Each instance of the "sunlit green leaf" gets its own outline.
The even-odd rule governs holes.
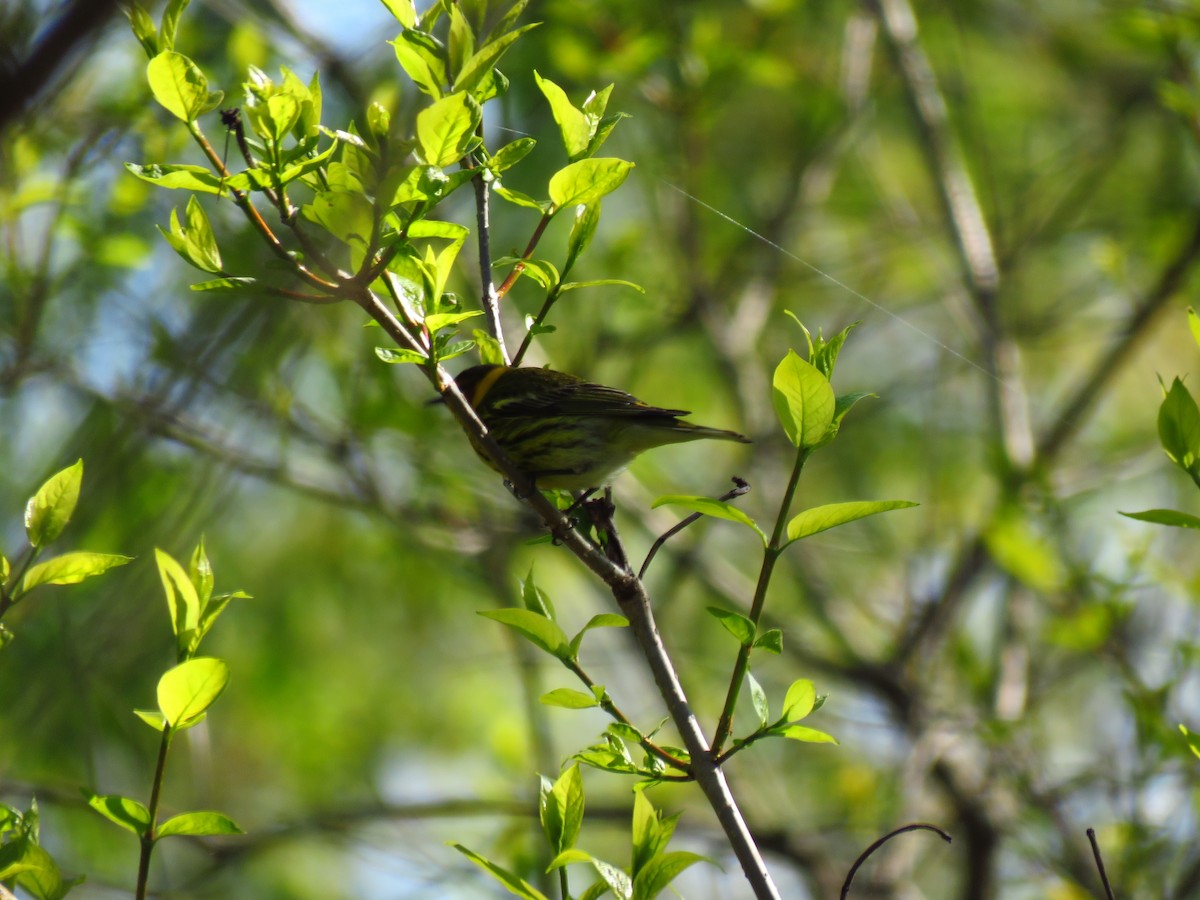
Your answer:
[[[696,863],[710,861],[704,856],[686,851],[671,851],[652,858],[639,872],[634,879],[632,898],[636,900],[650,900],[662,893],[679,874]]]
[[[571,709],[582,709],[598,707],[599,703],[593,695],[566,688],[559,688],[543,694],[538,701],[544,705]]]
[[[516,875],[460,844],[451,842],[450,845],[486,871],[509,890],[509,892],[525,900],[547,900],[545,895]]]
[[[531,137],[522,137],[511,142],[500,149],[488,159],[487,164],[489,169],[498,174],[510,168],[526,156],[536,146],[536,140]]]
[[[837,740],[829,734],[801,725],[791,725],[779,732],[786,738],[807,743],[820,743],[839,744]]]
[[[137,835],[142,835],[150,825],[150,812],[141,802],[123,796],[87,794],[88,805],[106,818],[123,828]]]
[[[421,365],[427,361],[428,357],[424,354],[405,348],[396,348],[376,347],[375,352],[378,358],[389,364],[399,364],[408,363]]]
[[[447,80],[446,64],[443,47],[432,36],[411,28],[407,28],[392,44],[398,60],[401,66],[421,91],[436,99],[442,97]]]
[[[404,28],[413,28],[416,23],[416,13],[413,0],[380,0],[384,5]]]
[[[158,681],[157,698],[160,710],[168,723],[176,730],[188,727],[196,722],[220,695],[228,684],[230,667],[222,660],[210,657],[198,657],[188,660],[168,670]]]
[[[739,613],[712,606],[708,606],[705,610],[713,616],[744,646],[748,646],[753,642],[757,628],[750,619]]]
[[[909,508],[917,506],[916,502],[892,500],[894,501],[857,501],[829,504],[808,509],[800,513],[790,520],[787,526],[787,537],[790,542],[860,519],[892,510]]]
[[[614,191],[625,181],[634,164],[624,160],[612,158],[590,158],[573,163],[555,173],[550,180],[549,195],[552,202],[559,209],[579,204],[589,204]]]
[[[193,647],[193,643],[199,636],[198,626],[202,610],[199,598],[188,574],[178,562],[168,554],[156,547],[155,554],[157,567],[163,587],[174,634],[176,635],[179,649],[183,654]]]
[[[584,634],[593,629],[603,627],[627,627],[630,623],[625,617],[617,614],[607,613],[594,615],[572,639],[570,643],[571,657],[577,656]]]
[[[732,504],[706,497],[686,495],[667,495],[658,498],[652,503],[652,508],[663,506],[677,506],[715,518],[719,518],[743,524],[750,528],[758,534],[765,545],[767,541],[767,537],[750,516]]]
[[[224,97],[222,92],[209,92],[207,78],[193,61],[181,54],[168,50],[159,54],[148,62],[147,75],[151,90],[158,102],[176,117],[186,122],[192,122],[204,113],[216,108]]]
[[[552,851],[557,854],[574,847],[581,828],[585,805],[581,771],[577,762],[567,768],[552,785],[543,780],[542,787],[539,793],[539,817],[545,835]]]
[[[534,75],[537,85],[549,103],[553,117],[559,129],[569,160],[573,162],[581,157],[586,151],[591,140],[598,118],[590,116],[574,106],[561,87],[535,71]]]
[[[566,659],[570,657],[570,644],[566,635],[558,625],[546,617],[530,610],[510,608],[506,609],[481,611],[478,614],[506,625],[516,630],[537,646],[559,658]]]
[[[794,351],[789,350],[787,355],[776,368],[773,380],[773,403],[780,422],[789,440],[798,448],[810,448],[818,446],[827,439],[835,412],[836,400],[828,379],[812,365],[798,356]]]
[[[486,93],[475,89],[485,83],[486,78],[500,58],[522,34],[537,26],[538,23],[530,23],[484,45],[464,64],[455,82],[455,89],[470,91],[486,95]]]
[[[208,836],[240,834],[245,833],[233,820],[221,813],[209,811],[198,811],[184,813],[171,818],[157,827],[155,837],[160,838],[175,835]]]
[[[81,458],[72,465],[56,473],[43,483],[26,505],[24,520],[25,528],[30,545],[38,549],[58,538],[70,520],[78,501],[83,473],[83,462]]]
[[[224,182],[210,170],[198,165],[180,165],[152,164],[144,166],[126,162],[126,169],[138,178],[149,183],[165,188],[186,190],[214,194],[229,194],[231,190],[228,182]]]
[[[428,165],[443,167],[459,161],[479,142],[475,132],[481,120],[482,113],[478,103],[466,92],[459,91],[438,100],[417,114],[416,134],[422,157]]]
[[[27,592],[40,585],[49,584],[65,585],[78,583],[90,577],[101,574],[115,567],[127,564],[133,558],[121,555],[81,551],[66,553],[37,564],[28,569],[23,580],[23,590]]]
[[[783,710],[783,719],[787,722],[797,722],[805,718],[813,711],[816,701],[816,695],[814,683],[807,679],[799,679],[790,685],[785,696]]]

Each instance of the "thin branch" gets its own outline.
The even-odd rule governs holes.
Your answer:
[[[490,243],[490,183],[483,168],[475,167],[476,171],[472,180],[476,203],[477,237],[481,292],[481,304],[486,316],[489,333],[497,341],[502,358],[506,365],[510,363],[510,357],[505,343],[499,307],[500,294],[496,289],[492,275],[492,265]],[[482,121],[477,128],[477,134],[482,140],[483,134]],[[471,165],[471,160],[464,160],[464,164]]]
[[[1114,900],[1114,895],[1107,876],[1101,853],[1094,829],[1090,827],[1085,830],[1091,846],[1097,869],[1098,870],[1107,900]]]
[[[848,873],[840,894],[841,900],[847,900],[853,879],[858,870],[875,851],[892,838],[904,833],[917,830],[927,830],[935,833],[948,843],[952,843],[952,837],[939,827],[926,823],[912,823],[894,830],[875,841],[857,858]]]
[[[638,573],[639,580],[644,579],[649,566],[655,556],[661,548],[669,539],[682,531],[701,518],[705,514],[697,512],[691,514],[658,537],[651,547]],[[748,493],[750,489],[749,483],[735,475],[732,479],[736,486],[717,499],[721,502],[726,502]]]

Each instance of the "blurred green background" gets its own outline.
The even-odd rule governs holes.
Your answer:
[[[616,286],[568,295],[531,358],[753,436],[755,444],[669,447],[638,461],[617,484],[618,522],[636,561],[677,515],[649,506],[662,493],[722,494],[735,473],[754,486],[741,505],[762,523],[773,518],[792,458],[770,408],[770,371],[804,336],[783,310],[828,335],[859,320],[834,377],[838,392],[873,391],[804,473],[800,504],[899,498],[922,505],[820,535],[792,548],[774,579],[766,615],[785,632],[785,654],[756,661],[755,673],[777,706],[792,679],[808,676],[830,699],[809,723],[839,737],[840,747],[765,742],[733,758],[728,775],[786,897],[831,897],[862,848],[905,821],[934,821],[956,841],[907,834],[871,859],[854,896],[1076,898],[1099,889],[1084,830],[1096,827],[1118,894],[1185,898],[1200,893],[1196,761],[1176,725],[1198,726],[1196,535],[1122,519],[1117,510],[1197,507],[1195,488],[1164,458],[1155,434],[1159,381],[1199,369],[1185,319],[1200,255],[1198,5],[1121,2],[850,3],[533,0],[524,20],[542,22],[502,60],[511,91],[487,109],[489,147],[529,134],[540,143],[506,183],[538,197],[565,159],[533,70],[563,85],[575,101],[615,81],[609,109],[630,112],[604,150],[638,166],[605,207],[598,235],[575,276],[632,279],[646,295]],[[456,839],[534,878],[546,858],[536,839],[536,773],[550,774],[606,727],[601,714],[546,708],[535,698],[571,677],[474,612],[512,604],[531,565],[570,631],[613,603],[563,549],[536,543],[538,525],[477,460],[418,372],[380,364],[358,309],[189,292],[197,277],[155,232],[185,199],[134,180],[122,163],[201,162],[184,129],[150,98],[141,48],[114,13],[0,133],[0,545],[11,558],[23,548],[22,504],[51,472],[85,459],[81,508],[57,547],[131,554],[135,563],[73,588],[47,588],[5,618],[17,639],[0,654],[0,801],[42,805],[43,841],[66,871],[89,876],[73,897],[126,897],[133,882],[137,842],[85,808],[78,788],[145,797],[158,743],[130,711],[147,705],[173,650],[152,548],[186,558],[203,534],[222,590],[247,590],[205,643],[232,666],[233,681],[206,723],[175,746],[164,806],[226,811],[249,833],[233,841],[162,844],[152,880],[169,897],[485,897],[500,890],[444,843]],[[344,127],[376,99],[405,119],[422,103],[386,44],[399,29],[380,3],[193,2],[178,43],[237,104],[246,65],[321,74],[327,127]],[[737,645],[703,607],[748,605],[759,561],[755,537],[727,522],[703,521],[670,543],[647,578],[660,626],[695,709],[711,734]],[[683,813],[676,844],[714,857],[677,882],[688,899],[748,896],[696,789],[654,790],[655,805]],[[585,666],[644,728],[666,715],[628,635],[605,629],[586,643]],[[586,771],[588,849],[625,861],[630,782]],[[254,274],[273,265],[230,202],[205,199],[229,270]],[[0,50],[9,69],[46,35],[48,3],[14,0],[0,11]],[[492,211],[494,254],[521,252],[537,214],[499,204]],[[505,301],[510,343],[542,298],[526,278]],[[480,292],[469,243],[452,289],[470,299]],[[556,221],[539,252],[561,259],[568,226]],[[474,224],[467,191],[450,214]]]

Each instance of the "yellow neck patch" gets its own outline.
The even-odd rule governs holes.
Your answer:
[[[497,366],[480,380],[469,400],[473,408],[478,408],[479,405],[498,379],[507,371],[507,367],[501,366]]]

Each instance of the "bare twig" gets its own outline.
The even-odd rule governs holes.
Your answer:
[[[948,843],[952,843],[952,837],[939,827],[926,823],[911,823],[894,830],[875,841],[857,858],[848,873],[840,894],[841,900],[847,900],[853,879],[858,870],[874,852],[890,839],[903,833],[918,830],[927,830],[935,833]]]
[[[1094,829],[1090,827],[1085,830],[1091,846],[1097,869],[1098,870],[1107,900],[1114,900],[1114,895],[1107,876],[1101,853]]]
[[[656,539],[650,549],[638,573],[639,581],[644,578],[650,564],[655,556],[667,540],[679,533],[701,518],[705,514],[697,512],[691,514],[669,529]],[[750,492],[750,483],[734,475],[733,480],[735,487],[717,499],[721,502],[726,502]]]

